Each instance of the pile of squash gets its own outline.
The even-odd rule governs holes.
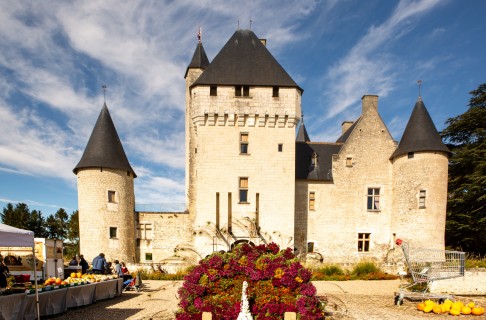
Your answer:
[[[454,302],[449,299],[445,299],[442,303],[437,303],[431,300],[424,301],[417,304],[417,309],[426,313],[444,314],[448,314],[457,316],[461,315],[482,315],[486,312],[484,307],[477,306],[474,302],[470,302],[466,304],[458,300]]]

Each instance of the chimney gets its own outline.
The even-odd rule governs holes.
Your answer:
[[[344,121],[341,126],[342,128],[342,134],[343,134],[352,126],[354,122],[352,121]]]
[[[362,115],[372,107],[378,110],[378,96],[376,95],[364,95],[362,98]]]

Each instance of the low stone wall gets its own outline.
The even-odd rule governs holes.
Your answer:
[[[430,285],[430,293],[447,293],[461,295],[486,295],[486,268],[478,268],[476,269],[466,269],[464,277],[452,278],[453,279],[438,280],[434,282]]]

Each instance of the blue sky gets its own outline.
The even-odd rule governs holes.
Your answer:
[[[422,79],[422,97],[438,129],[443,129],[446,120],[467,110],[469,92],[486,80],[486,23],[484,19],[486,1],[431,0],[417,1],[354,0],[304,1],[263,0],[259,1],[180,1],[96,1],[0,1],[0,186],[0,204],[24,202],[48,216],[61,207],[70,213],[77,209],[76,177],[71,171],[79,161],[103,104],[102,84],[107,84],[106,102],[131,164],[138,176],[135,180],[136,203],[184,203],[184,73],[196,46],[197,29],[201,26],[203,45],[211,61],[238,27],[251,28],[259,37],[268,39],[267,47],[304,91],[302,102],[306,126],[312,141],[332,142],[338,137],[342,120],[356,120],[361,110],[361,97],[365,94],[379,94],[379,111],[394,138],[400,139],[418,95],[417,80]]]

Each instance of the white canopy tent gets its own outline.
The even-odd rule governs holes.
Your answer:
[[[39,300],[37,288],[36,262],[35,247],[34,236],[34,232],[32,231],[17,228],[0,223],[0,247],[31,247],[33,252],[33,261],[34,277],[36,292],[37,319],[40,319],[39,312]]]

